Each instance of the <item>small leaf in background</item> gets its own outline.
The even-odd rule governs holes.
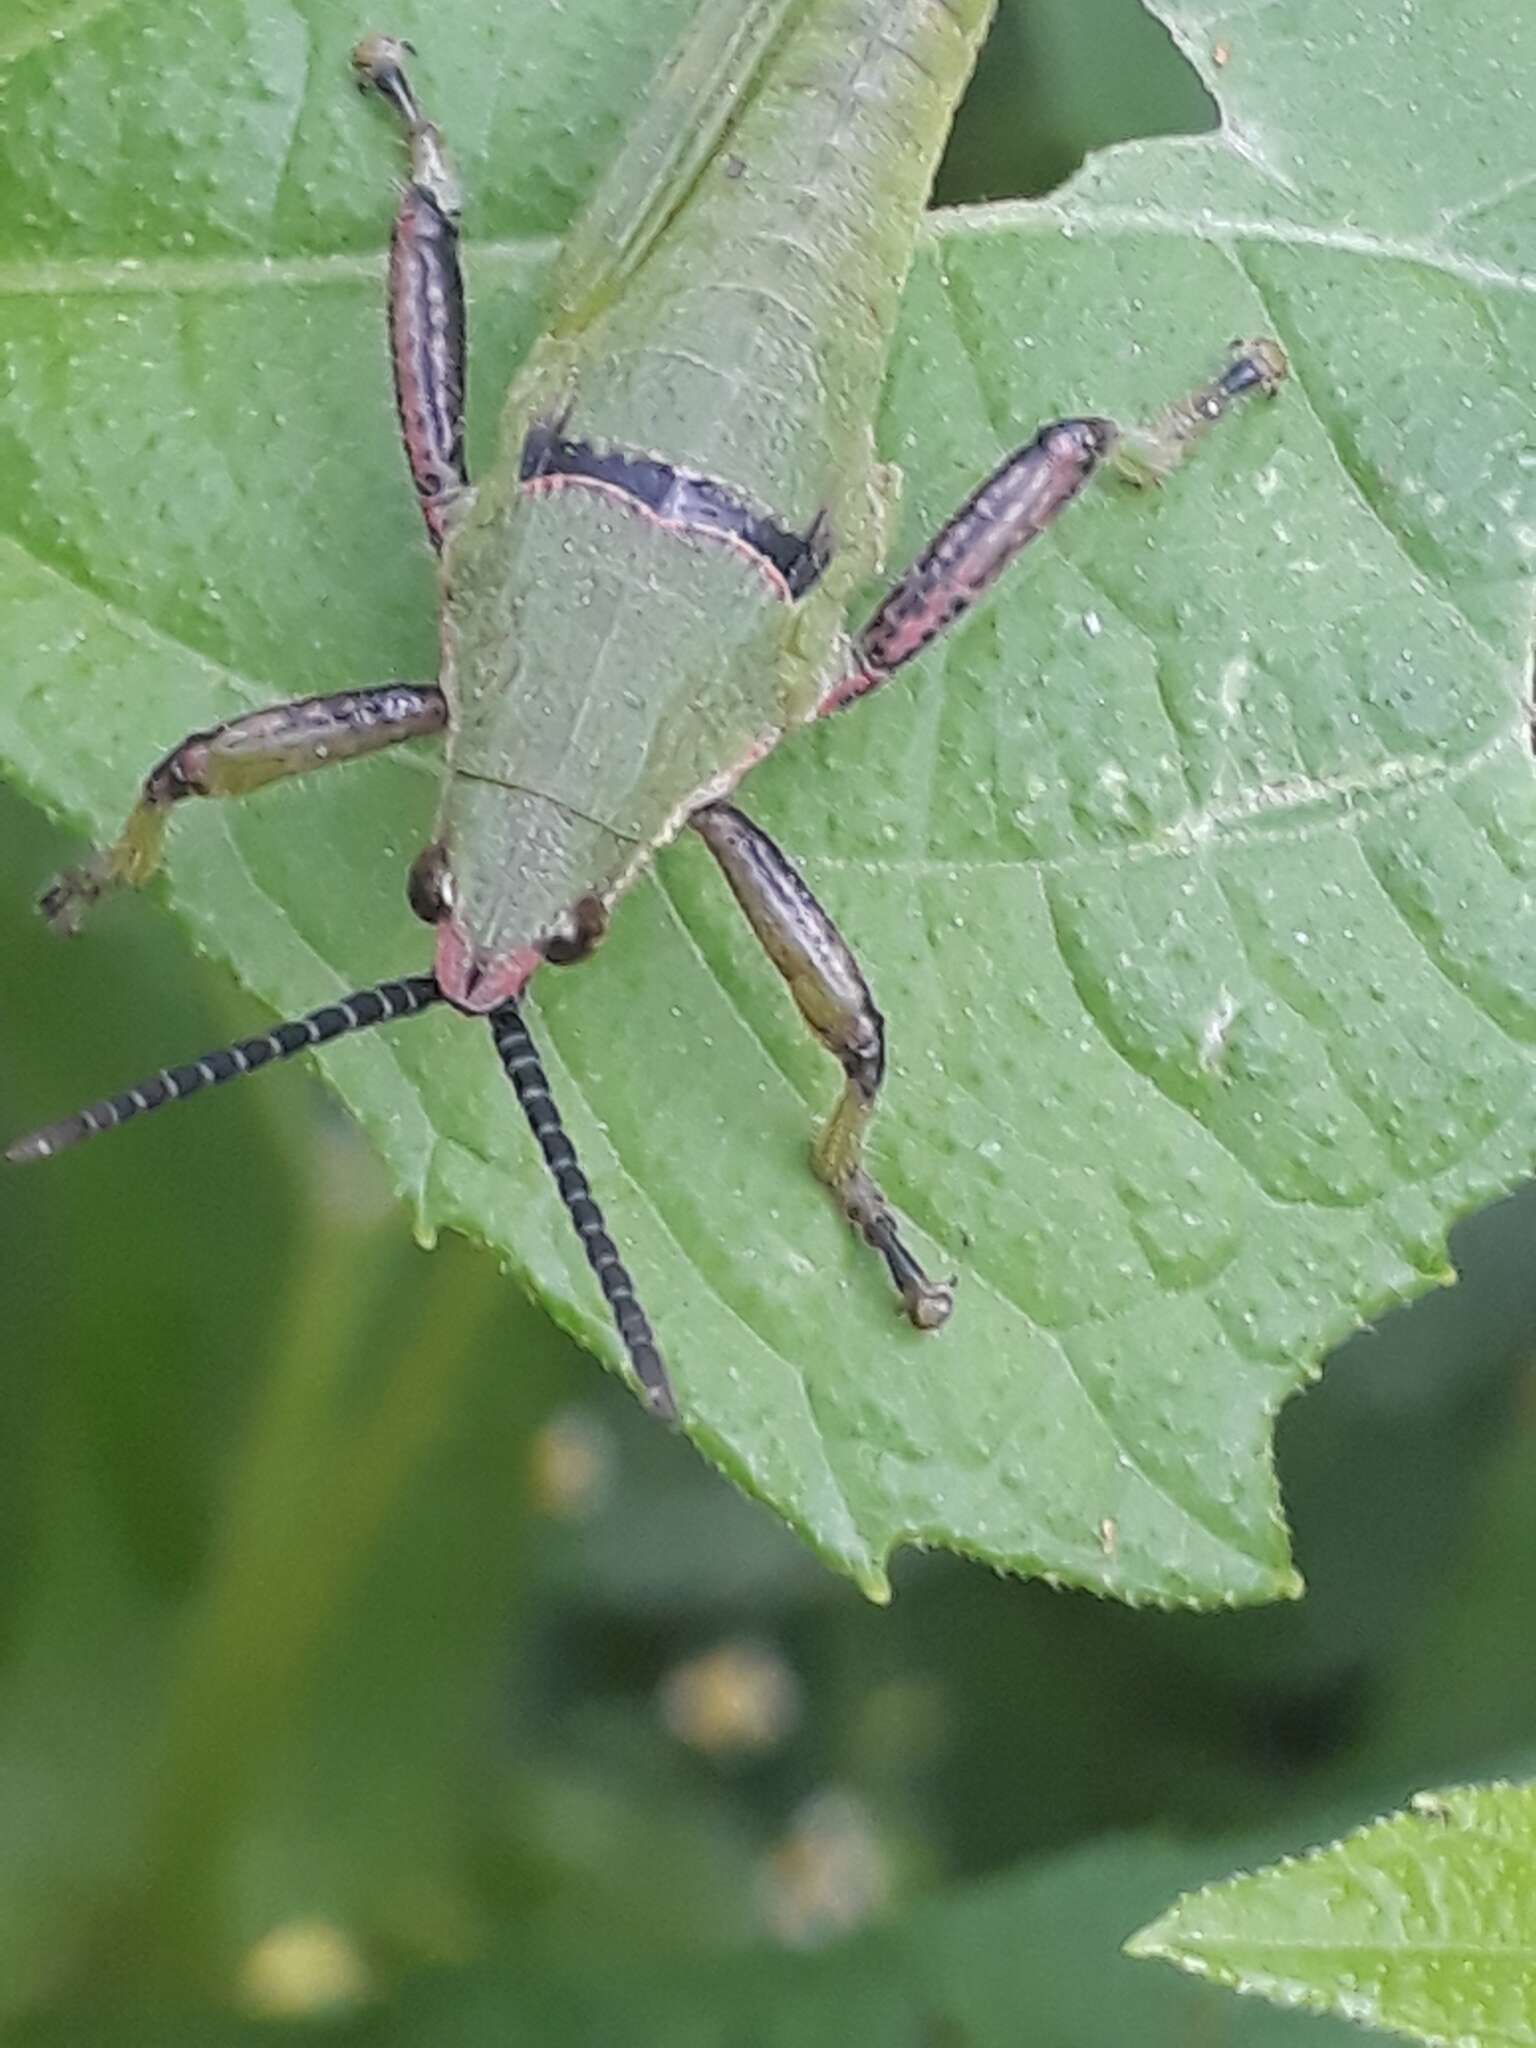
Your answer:
[[[1196,1974],[1285,2005],[1338,2014],[1434,2043],[1476,2042],[1479,2048],[1528,2048],[1536,2039],[1536,1786],[1504,1784],[1419,1795],[1408,1813],[1385,1820],[1321,1851],[1196,1892],[1132,1938],[1128,1950],[1135,1956],[1165,1958]]]

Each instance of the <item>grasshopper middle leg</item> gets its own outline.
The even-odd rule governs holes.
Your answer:
[[[974,491],[885,598],[854,641],[852,666],[827,689],[819,709],[824,714],[837,710],[878,687],[966,613],[1027,544],[1039,536],[1078,495],[1106,457],[1135,483],[1161,483],[1238,400],[1256,391],[1272,397],[1287,373],[1286,357],[1277,343],[1264,339],[1234,344],[1225,370],[1162,413],[1148,428],[1123,432],[1111,420],[1089,417],[1054,421],[1011,455]]]
[[[395,683],[296,700],[268,707],[186,737],[148,773],[138,800],[116,842],[57,878],[40,899],[43,914],[56,929],[73,932],[91,904],[118,886],[142,886],[158,867],[171,808],[188,797],[238,797],[276,780],[379,751],[403,741],[440,732],[447,722],[447,704],[438,686]]]
[[[713,803],[697,811],[690,820],[715,857],[757,937],[783,977],[807,1025],[844,1067],[843,1094],[811,1150],[814,1171],[835,1193],[849,1220],[883,1260],[910,1319],[918,1328],[935,1329],[948,1319],[953,1303],[952,1287],[930,1280],[904,1242],[890,1205],[863,1165],[863,1149],[885,1068],[884,1024],[859,965],[830,917],[776,843],[730,803]]]

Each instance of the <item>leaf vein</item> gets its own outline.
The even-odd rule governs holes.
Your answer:
[[[1328,229],[1300,221],[1253,216],[1187,215],[1160,208],[1097,203],[1090,199],[1012,201],[936,210],[925,221],[924,236],[941,244],[949,236],[1008,233],[1059,233],[1064,229],[1108,235],[1144,234],[1222,244],[1251,241],[1417,265],[1491,289],[1536,295],[1536,271],[1515,270],[1416,239],[1377,235],[1361,230]]]

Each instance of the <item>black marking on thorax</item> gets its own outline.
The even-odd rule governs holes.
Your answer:
[[[563,437],[557,426],[541,424],[531,427],[523,447],[519,477],[527,490],[554,489],[567,484],[583,485],[628,499],[634,507],[670,531],[691,533],[724,542],[752,558],[767,575],[777,594],[793,602],[804,596],[822,576],[832,551],[823,517],[819,515],[805,534],[797,533],[747,505],[725,485],[654,458]]]

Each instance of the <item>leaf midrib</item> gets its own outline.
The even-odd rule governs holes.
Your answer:
[[[1058,234],[1065,228],[1109,236],[1152,235],[1213,243],[1254,242],[1416,265],[1482,288],[1536,295],[1536,271],[1513,270],[1429,241],[1320,227],[1296,219],[1183,212],[1071,198],[1008,202],[934,210],[923,225],[923,238],[938,241],[1003,233]],[[376,250],[268,257],[163,256],[0,264],[0,297],[183,294],[196,292],[375,283],[383,276],[388,255],[382,245]],[[509,272],[550,261],[560,246],[559,236],[466,239],[474,265]]]

